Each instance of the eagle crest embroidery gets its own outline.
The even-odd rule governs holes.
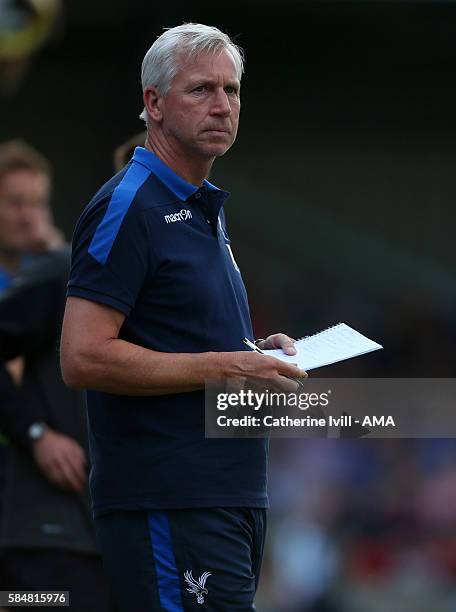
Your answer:
[[[204,587],[207,579],[212,574],[209,572],[204,572],[198,580],[197,582],[192,575],[192,570],[184,572],[184,576],[185,580],[189,586],[186,590],[191,593],[193,593],[196,595],[198,604],[203,604],[205,600],[203,596],[208,594],[208,590]]]

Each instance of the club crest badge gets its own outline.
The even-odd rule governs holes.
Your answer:
[[[192,570],[184,572],[184,576],[185,580],[188,586],[186,590],[191,593],[195,594],[197,599],[197,604],[203,604],[205,600],[204,596],[208,594],[208,590],[205,586],[206,581],[209,576],[211,576],[211,572],[204,572],[198,580],[195,580],[192,575]]]

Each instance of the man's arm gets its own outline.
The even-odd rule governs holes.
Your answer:
[[[64,294],[69,265],[69,253],[67,248],[40,256],[28,269],[18,275],[12,286],[0,296],[0,359],[6,361],[22,355],[36,354],[48,349],[57,341],[63,309]]]
[[[35,461],[45,476],[55,485],[65,490],[74,491],[80,491],[85,485],[87,477],[86,472],[87,463],[84,451],[75,440],[46,426],[43,435],[37,440],[30,439],[28,432],[31,425],[40,420],[30,408],[34,403],[25,391],[16,386],[1,362],[0,363],[0,430],[15,444],[32,454]]]
[[[56,347],[63,307],[65,286],[69,265],[69,251],[65,248],[42,256],[29,268],[18,276],[13,285],[0,298],[0,360],[25,354],[37,357]],[[42,414],[40,402],[36,401],[34,388],[15,385],[4,366],[0,361],[0,430],[14,443],[30,453],[46,478],[60,488],[70,491],[82,491],[87,479],[87,462],[83,448],[72,438],[53,429],[45,424],[46,416]],[[29,435],[30,426],[36,423],[44,424],[44,432],[38,440],[32,440]]]
[[[295,366],[267,356],[248,351],[193,353],[166,353],[150,350],[123,340],[118,337],[125,315],[110,307],[81,298],[69,297],[67,301],[64,319],[61,346],[61,362],[64,381],[70,387],[95,389],[114,394],[129,395],[159,395],[194,391],[204,388],[205,380],[210,379],[240,377],[272,380],[286,387],[290,385],[285,376],[305,377],[306,373]]]

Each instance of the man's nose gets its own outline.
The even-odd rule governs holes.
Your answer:
[[[221,88],[216,90],[213,102],[212,110],[213,114],[217,114],[225,116],[229,116],[231,112],[231,107],[230,102],[228,96],[224,90]]]

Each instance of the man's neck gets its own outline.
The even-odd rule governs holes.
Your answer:
[[[197,186],[201,186],[203,182],[209,175],[213,162],[215,158],[203,159],[199,159],[189,158],[172,150],[170,147],[163,146],[161,142],[156,139],[152,140],[149,133],[145,145],[146,148],[154,153],[158,157],[179,176],[191,184]]]

